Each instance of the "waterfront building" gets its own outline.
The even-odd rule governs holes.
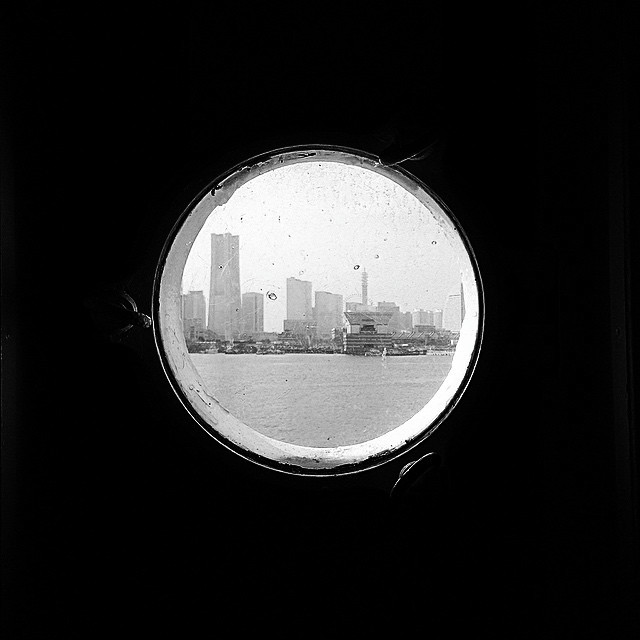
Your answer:
[[[241,332],[241,303],[239,257],[239,236],[227,233],[222,234],[211,234],[211,269],[209,307],[208,328],[221,338],[227,340],[239,336]]]
[[[191,341],[204,340],[207,338],[207,330],[200,318],[190,318],[192,319],[183,320],[183,329],[185,340]]]
[[[306,281],[291,277],[286,280],[287,301],[286,299],[287,311],[286,319],[290,320],[305,320],[310,323],[313,319],[312,304],[312,282]]]
[[[243,333],[252,335],[264,332],[264,294],[255,292],[247,292],[242,294],[242,329]]]
[[[344,314],[346,321],[343,331],[343,351],[348,354],[361,355],[372,349],[377,349],[381,351],[385,347],[389,349],[393,346],[393,334],[389,327],[389,322],[393,314],[384,312],[346,312]]]
[[[312,320],[285,319],[283,322],[283,332],[301,336],[314,335],[315,337],[316,331],[316,326]]]
[[[434,334],[437,330],[433,324],[421,324],[419,325],[414,325],[413,329],[414,333],[430,334]]]
[[[252,338],[255,343],[268,342],[273,342],[278,340],[280,334],[277,332],[266,332],[261,332],[253,333]]]
[[[433,312],[433,324],[435,325],[436,329],[443,329],[443,311],[439,309],[434,309]]]
[[[332,293],[323,291],[315,291],[315,305],[313,309],[313,314],[314,322],[317,328],[317,333],[318,337],[329,338],[333,329],[342,327],[343,321],[343,312],[344,304],[342,295]]]

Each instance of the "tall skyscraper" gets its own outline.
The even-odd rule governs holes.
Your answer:
[[[211,234],[211,271],[208,328],[220,337],[228,340],[239,335],[241,331],[241,305],[239,255],[239,236],[227,233],[222,234]]]
[[[262,333],[264,330],[264,298],[263,294],[255,292],[247,292],[242,294],[242,331],[249,334]]]
[[[442,329],[443,327],[443,311],[439,309],[434,309],[433,312],[433,325],[434,323],[436,329]]]
[[[315,305],[313,310],[314,318],[314,323],[317,329],[317,335],[324,337],[330,337],[332,329],[342,327],[343,321],[343,314],[344,304],[342,295],[321,291],[315,291]]]
[[[312,283],[309,281],[303,281],[292,277],[286,279],[287,297],[287,320],[303,320],[311,322],[313,318],[312,305]]]

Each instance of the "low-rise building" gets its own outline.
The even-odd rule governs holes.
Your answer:
[[[393,333],[389,326],[392,313],[382,312],[355,312],[345,311],[346,324],[343,330],[343,352],[355,355],[362,355],[371,350],[381,350],[385,348],[391,348],[393,343]]]

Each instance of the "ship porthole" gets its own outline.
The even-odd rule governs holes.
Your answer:
[[[352,473],[384,463],[429,437],[454,407],[471,378],[480,349],[484,310],[479,272],[470,244],[452,213],[429,188],[402,168],[385,166],[367,153],[341,148],[316,146],[280,150],[248,160],[212,181],[181,215],[164,247],[154,282],[154,332],[163,367],[172,387],[193,419],[215,440],[247,459],[287,473],[331,475]]]

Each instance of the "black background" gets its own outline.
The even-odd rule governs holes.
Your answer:
[[[131,8],[62,7],[23,2],[5,15],[3,142],[3,615],[8,637],[86,637],[130,633],[147,636],[175,625],[189,638],[196,623],[206,633],[338,634],[348,626],[453,636],[463,633],[547,638],[628,637],[637,623],[637,581],[633,446],[625,429],[631,333],[630,297],[625,294],[624,265],[637,239],[637,129],[631,13],[624,2],[503,8],[461,5],[380,8],[370,4],[277,9],[252,4],[133,12]],[[150,314],[152,274],[164,240],[182,209],[208,180],[249,157],[291,144],[338,144],[392,157],[436,140],[431,156],[402,165],[430,184],[457,215],[476,252],[486,294],[486,335],[476,374],[439,436],[382,468],[344,480],[300,479],[260,469],[218,446],[193,424],[166,383],[150,330],[134,329],[117,344],[105,338],[85,302],[107,288],[123,288]],[[392,504],[388,493],[402,465],[433,449],[441,454],[444,464]],[[628,294],[638,285],[627,264]]]

